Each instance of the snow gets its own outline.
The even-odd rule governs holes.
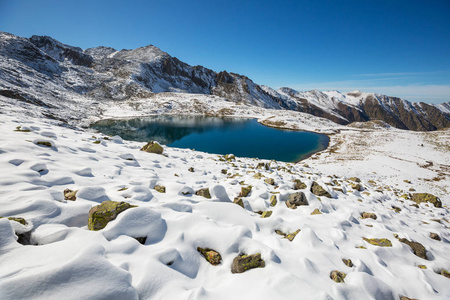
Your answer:
[[[345,127],[307,114],[239,105],[219,97],[167,93],[155,96],[151,103],[137,100],[138,110],[127,101],[104,104],[105,116],[114,117],[164,113],[196,113],[193,102],[199,111],[217,112],[225,108],[233,110],[233,115],[239,117],[256,117],[262,122],[285,122],[281,127],[312,130],[332,134],[330,147],[337,146],[334,151],[326,150],[298,164],[243,158],[231,162],[223,161],[220,156],[186,149],[164,147],[164,156],[138,151],[145,144],[112,137],[107,139],[99,133],[59,125],[58,121],[34,116],[33,112],[14,105],[11,99],[1,98],[2,112],[0,120],[0,184],[1,196],[0,217],[24,217],[29,224],[25,226],[5,218],[0,219],[0,298],[13,299],[296,299],[398,299],[400,295],[421,299],[450,299],[449,279],[436,273],[443,269],[450,270],[449,249],[448,171],[449,159],[448,147],[449,131],[419,133],[381,127]],[[100,231],[88,231],[87,224],[89,209],[105,200],[124,201],[137,206],[123,212]],[[231,274],[232,260],[241,253],[260,253],[266,264],[265,268],[253,269],[240,274]],[[410,188],[438,194],[445,206],[439,209],[424,203],[415,208],[412,202],[397,196]],[[304,192],[309,203],[294,210],[287,208],[284,202],[293,190],[293,179],[301,179],[307,186]],[[425,260],[414,255],[410,247],[398,241],[393,235],[423,243],[430,259]],[[213,267],[196,251],[197,247],[209,247],[221,253],[223,263]],[[330,192],[334,198],[316,197],[309,189],[314,180]],[[370,245],[361,238],[389,238],[394,246],[385,248]],[[242,198],[245,209],[231,202],[247,184],[253,186],[249,196]],[[15,235],[31,229],[31,245],[20,245]],[[363,191],[353,190],[346,178],[357,175],[362,179]],[[333,269],[346,273],[345,283],[336,283],[328,277]],[[302,229],[292,242],[275,233],[275,229],[290,233]],[[63,191],[67,188],[78,191],[76,201],[64,200]],[[209,188],[212,198],[208,199],[193,194],[201,188]],[[361,219],[362,212],[376,212],[377,219]],[[261,218],[257,211],[273,210],[270,218]],[[444,172],[440,181],[426,181],[419,178],[430,178]],[[165,185],[166,194],[154,190],[155,185]],[[277,195],[278,205],[270,207],[271,195]],[[261,162],[270,164],[269,170],[255,168]],[[341,261],[350,258],[355,266],[349,268]],[[438,233],[442,241],[430,239],[430,232]],[[275,186],[263,182],[268,177],[275,179]],[[144,236],[148,238],[143,245],[135,239]],[[18,125],[31,132],[14,131]],[[51,147],[40,145],[38,141],[51,142]],[[77,116],[81,109],[66,112]],[[322,214],[310,215],[316,207]],[[263,179],[254,178],[255,173],[262,173]],[[422,167],[428,161],[433,161],[432,166]],[[368,180],[378,181],[375,187]],[[88,121],[98,118],[91,114]],[[402,209],[397,214],[393,206]]]

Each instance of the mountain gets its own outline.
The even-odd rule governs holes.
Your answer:
[[[273,89],[256,84],[248,77],[227,71],[217,72],[201,66],[190,66],[156,47],[151,45],[130,50],[118,50],[104,46],[84,50],[80,48],[66,45],[48,36],[33,36],[29,38],[24,38],[0,31],[0,95],[30,103],[40,107],[82,109],[89,109],[89,103],[102,100],[131,101],[135,99],[151,99],[153,94],[164,92],[191,93],[220,96],[234,102],[258,107],[299,111],[326,118],[340,124],[345,124],[375,120],[381,120],[397,128],[424,131],[440,129],[450,126],[450,103],[437,105],[422,103],[413,103],[399,98],[370,93],[356,92],[348,93],[311,91],[301,92],[288,88]],[[71,99],[81,98],[88,100],[83,108]]]

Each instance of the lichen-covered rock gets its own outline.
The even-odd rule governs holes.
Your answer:
[[[439,198],[431,194],[427,193],[414,193],[410,199],[418,204],[423,202],[427,202],[432,203],[435,207],[440,208],[442,207],[442,203]]]
[[[292,242],[293,240],[300,231],[300,229],[298,229],[294,232],[290,233],[285,236],[288,240]]]
[[[302,192],[297,192],[289,195],[287,201],[286,200],[286,205],[288,208],[295,209],[299,206],[304,205],[308,205],[308,203],[305,194]]]
[[[294,179],[294,181],[293,179],[294,185],[293,189],[296,190],[305,189],[307,188],[306,184],[302,182],[302,181],[298,179]]]
[[[165,186],[155,185],[154,189],[160,193],[166,193],[166,188]]]
[[[311,191],[314,195],[319,196],[324,196],[330,198],[332,198],[329,192],[328,192],[321,186],[316,182],[313,182],[312,186],[311,187]]]
[[[74,191],[68,188],[63,191],[65,201],[66,200],[75,201],[76,199],[76,193],[79,191],[77,190]]]
[[[383,247],[392,247],[392,242],[388,239],[384,238],[378,239],[380,238],[363,238],[363,240],[373,245]]]
[[[26,220],[24,218],[18,217],[8,217],[8,220],[14,221],[19,223],[25,226],[28,224]]]
[[[353,268],[353,264],[351,260],[351,259],[342,259],[343,263],[347,266],[351,268],[352,266]]]
[[[415,298],[410,298],[405,296],[400,296],[400,300],[419,300]]]
[[[209,188],[202,188],[204,189],[200,189],[195,192],[196,195],[204,197],[208,199],[212,198],[211,197],[210,193]]]
[[[358,183],[354,183],[356,184],[351,184],[352,189],[356,190],[357,191],[362,191],[364,189],[362,185]]]
[[[17,126],[15,130],[13,131],[20,132],[31,132],[31,130],[26,127],[22,128],[21,126]]]
[[[330,274],[330,278],[334,281],[338,283],[344,282],[344,280],[346,276],[346,274],[337,270],[333,270]]]
[[[263,181],[266,183],[270,185],[274,185],[275,183],[274,179],[272,178],[267,178]]]
[[[247,197],[250,193],[252,189],[252,186],[248,186],[246,187],[241,187],[241,191],[239,195],[239,197]]]
[[[256,179],[260,179],[264,176],[260,173],[256,173],[253,177]]]
[[[162,154],[163,152],[163,148],[158,142],[154,141],[150,141],[139,150],[147,152],[149,153]]]
[[[440,236],[436,233],[431,232],[430,234],[430,238],[435,240],[439,241],[441,240]]]
[[[450,272],[446,271],[448,270],[442,269],[440,273],[440,275],[444,276],[448,278],[450,278]]]
[[[108,223],[116,218],[118,214],[128,209],[136,206],[130,204],[126,202],[104,201],[99,205],[92,207],[89,212],[88,225],[88,229],[95,231],[103,229]]]
[[[270,199],[270,206],[274,207],[274,205],[275,207],[277,203],[277,199],[276,195],[272,195]]]
[[[359,183],[362,181],[357,177],[350,177],[352,178],[348,178],[348,180]]]
[[[376,220],[377,218],[377,217],[375,213],[367,212],[363,212],[361,215],[361,216],[363,219],[370,218]]]
[[[245,254],[237,256],[233,261],[231,273],[242,273],[248,270],[255,268],[261,268],[265,267],[265,262],[261,257],[261,253],[257,253],[252,255],[247,255]]]
[[[410,246],[414,254],[419,257],[424,259],[428,259],[426,253],[425,247],[421,244],[417,242],[413,241],[410,241],[404,238],[400,238],[399,241]]]
[[[226,154],[224,157],[224,159],[228,161],[232,161],[236,159],[235,155],[231,154]]]
[[[212,249],[208,248],[203,248],[199,247],[198,246],[197,251],[200,252],[203,256],[210,264],[215,266],[220,264],[222,260],[221,254]]]
[[[234,203],[242,207],[243,208],[244,208],[244,204],[242,198],[236,197],[233,202]]]
[[[392,204],[391,208],[392,206],[392,210],[393,208],[396,213],[400,213],[401,212],[401,208],[400,208],[396,206],[393,206]]]
[[[311,214],[312,215],[318,215],[323,213],[321,212],[319,212],[321,211],[317,208],[315,209],[314,210]]]
[[[267,218],[271,216],[272,215],[272,211],[268,210],[270,211],[266,211],[262,212],[261,217],[262,218]]]

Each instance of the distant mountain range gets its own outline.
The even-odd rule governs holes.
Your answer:
[[[131,50],[117,50],[104,46],[84,50],[80,48],[66,45],[48,36],[33,36],[29,38],[24,38],[0,31],[0,95],[43,106],[52,106],[52,103],[64,103],[75,97],[81,97],[97,100],[126,100],[151,98],[151,94],[163,92],[192,93],[220,96],[234,102],[266,108],[291,110],[303,112],[328,119],[343,125],[353,122],[363,122],[373,120],[381,120],[397,128],[424,131],[436,130],[450,126],[450,102],[436,105],[421,102],[412,103],[404,99],[377,94],[360,92],[342,93],[335,91],[321,92],[316,90],[301,92],[288,88],[274,89],[256,84],[246,76],[224,71],[218,73],[202,66],[191,66],[151,45]]]

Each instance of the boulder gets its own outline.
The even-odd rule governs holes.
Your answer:
[[[240,255],[235,258],[234,258],[231,271],[233,273],[242,273],[248,270],[255,268],[261,268],[265,267],[265,261],[261,258],[261,254],[259,253],[255,253],[257,254],[249,255],[245,255],[247,254]]]
[[[225,160],[228,161],[232,161],[236,159],[235,155],[231,154],[226,154],[224,157]]]
[[[351,259],[342,259],[343,263],[347,266],[351,268],[352,266],[353,268],[353,264],[351,260]]]
[[[319,196],[324,196],[330,198],[332,198],[329,192],[328,192],[321,186],[316,182],[313,182],[312,186],[311,187],[311,191],[314,195]]]
[[[210,193],[209,188],[202,188],[204,189],[200,189],[195,192],[196,195],[204,197],[208,199],[212,198],[211,197]]]
[[[359,178],[355,177],[350,177],[352,178],[348,178],[348,180],[358,183],[362,182],[361,181]]]
[[[266,211],[262,212],[261,217],[262,218],[267,218],[271,216],[272,215],[272,211],[268,210],[270,211]]]
[[[222,260],[221,256],[218,252],[214,250],[209,248],[205,248],[197,247],[197,251],[201,253],[204,257],[211,265],[215,266],[220,264]]]
[[[410,199],[418,204],[423,202],[427,202],[432,203],[435,207],[440,208],[442,207],[442,203],[439,198],[431,194],[427,193],[414,193]]]
[[[293,179],[294,185],[293,189],[296,190],[305,189],[307,188],[306,184],[302,182],[302,181],[298,179],[294,179],[294,181]]]
[[[354,190],[358,191],[362,191],[364,189],[362,185],[358,183],[354,183],[356,184],[351,184],[351,186]]]
[[[276,195],[272,195],[270,199],[270,206],[274,207],[277,203],[277,199]]]
[[[233,202],[234,203],[242,207],[243,208],[244,208],[244,204],[242,198],[236,197]]]
[[[68,188],[63,191],[65,201],[66,200],[75,201],[76,199],[76,193],[79,191],[77,190],[74,191]]]
[[[264,182],[270,185],[274,185],[275,183],[274,179],[272,178],[268,178],[264,180]]]
[[[262,179],[260,178],[265,177],[260,173],[256,173],[253,177],[256,179]]]
[[[346,274],[337,270],[333,270],[330,274],[330,278],[334,281],[338,283],[344,282],[344,278],[346,277]]]
[[[150,141],[139,150],[147,152],[149,153],[162,154],[163,152],[163,148],[158,142],[154,141]]]
[[[431,232],[430,234],[430,238],[435,240],[439,241],[441,240],[440,236],[436,233]]]
[[[321,212],[319,212],[321,211],[317,208],[315,209],[314,210],[311,214],[312,215],[318,215],[323,213]]]
[[[248,186],[246,187],[241,187],[241,191],[239,195],[239,197],[247,197],[250,193],[252,189],[252,186]]]
[[[166,193],[166,189],[165,186],[155,185],[154,189],[160,193]]]
[[[384,238],[378,239],[380,238],[363,238],[363,240],[373,245],[383,247],[392,247],[392,242],[388,239]]]
[[[361,216],[363,219],[370,218],[376,220],[377,218],[377,217],[375,213],[367,212],[363,212],[361,215]]]
[[[399,241],[410,246],[414,254],[419,257],[424,259],[428,259],[426,253],[425,247],[421,244],[417,242],[413,241],[410,241],[404,238],[400,238]]]
[[[104,201],[99,205],[92,207],[89,212],[88,225],[88,229],[95,231],[103,229],[108,223],[116,218],[118,214],[128,209],[134,207],[138,207],[125,202],[108,201]]]
[[[288,208],[295,209],[299,206],[304,205],[308,205],[308,203],[305,194],[302,192],[297,192],[289,195],[287,201],[286,200],[286,205]]]

